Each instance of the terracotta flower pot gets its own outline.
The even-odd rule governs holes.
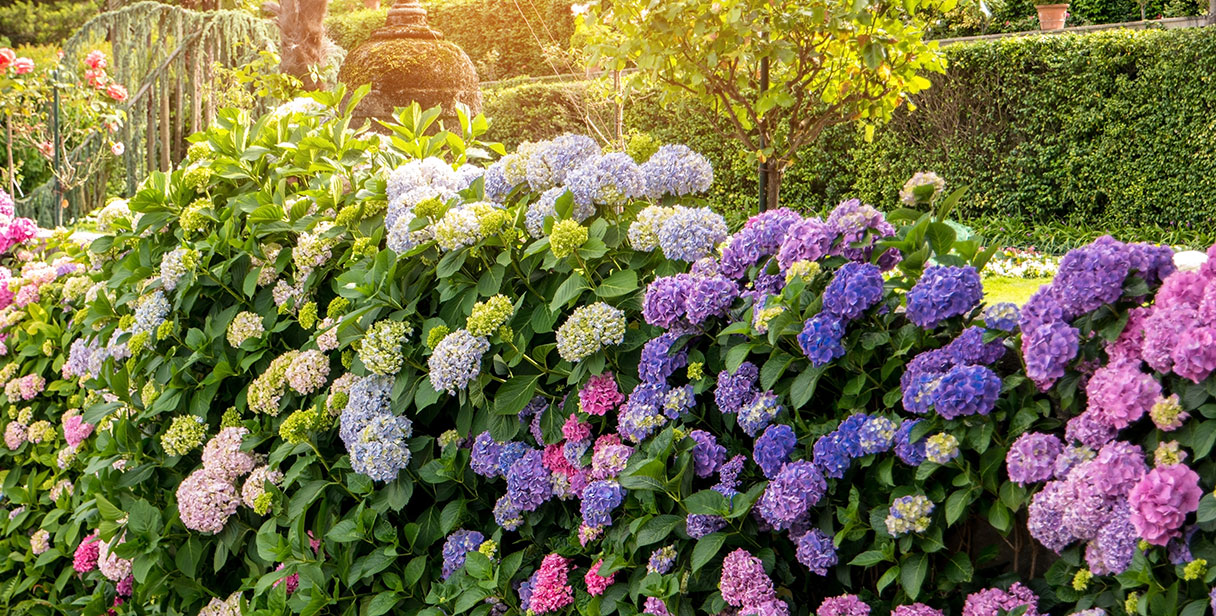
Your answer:
[[[1069,4],[1065,3],[1063,4],[1054,4],[1036,5],[1040,23],[1041,30],[1046,31],[1063,29],[1068,13]]]

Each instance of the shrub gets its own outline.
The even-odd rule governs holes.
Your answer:
[[[77,29],[101,10],[104,3],[99,1],[54,0],[49,2],[38,0],[17,0],[0,5],[0,45],[6,46],[55,44],[65,40]]]
[[[339,46],[348,51],[352,50],[369,38],[374,31],[384,25],[387,17],[387,8],[381,9],[360,9],[351,12],[335,14],[332,10],[325,20],[325,29],[328,36]]]

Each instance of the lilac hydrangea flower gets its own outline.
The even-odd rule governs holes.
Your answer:
[[[577,203],[619,207],[631,200],[644,196],[646,189],[646,180],[641,169],[629,155],[621,152],[615,152],[592,158],[569,173],[566,182]]]
[[[851,459],[849,455],[840,431],[834,431],[818,438],[812,448],[814,463],[822,472],[825,476],[836,479],[842,478],[849,467]]]
[[[715,472],[724,463],[726,452],[725,447],[719,445],[716,439],[711,433],[701,430],[693,430],[688,436],[696,442],[693,450],[694,472],[699,477],[707,477]]]
[[[727,238],[727,230],[725,219],[708,207],[694,208],[675,206],[674,211],[661,225],[657,235],[660,248],[668,259],[686,261],[692,263],[712,253],[716,246]]]
[[[796,558],[812,572],[821,576],[826,576],[829,570],[837,564],[838,560],[835,546],[831,538],[817,528],[800,535],[796,542]]]
[[[1076,539],[1063,522],[1065,510],[1069,507],[1068,487],[1066,481],[1051,481],[1032,497],[1028,510],[1027,529],[1036,540],[1045,547],[1057,553],[1061,551]]]
[[[677,323],[685,315],[688,299],[694,279],[686,273],[674,276],[658,277],[649,284],[643,299],[642,314],[647,323],[666,329]]]
[[[755,394],[751,401],[740,409],[737,416],[737,422],[741,429],[749,436],[754,436],[768,425],[782,410],[778,396],[771,391]]]
[[[956,366],[944,374],[933,394],[933,405],[938,414],[947,419],[978,414],[987,415],[994,407],[1001,390],[1001,379],[989,368],[982,366]]]
[[[695,277],[688,293],[686,313],[689,322],[695,325],[701,324],[708,318],[718,316],[725,316],[732,303],[739,295],[739,289],[734,282],[724,276]]]
[[[727,369],[719,373],[715,390],[715,401],[721,413],[736,413],[758,393],[755,386],[759,373],[757,366],[745,360],[732,375]]]
[[[584,135],[565,134],[551,140],[537,144],[527,161],[527,181],[534,191],[541,191],[565,183],[567,175],[589,160],[599,155],[600,149],[594,140]]]
[[[586,525],[591,526],[607,526],[612,524],[611,512],[624,501],[624,491],[618,482],[614,480],[600,480],[588,483],[582,494],[580,510]]]
[[[674,354],[670,351],[680,337],[677,333],[667,332],[650,340],[644,345],[639,362],[638,374],[644,383],[663,383],[677,370],[687,366],[688,360],[688,352],[686,348],[682,348]]]
[[[618,413],[618,432],[625,438],[635,443],[643,440],[666,422],[666,418],[663,414],[662,408],[667,389],[663,384],[642,383],[633,390]]]
[[[645,181],[646,194],[653,199],[659,199],[667,195],[684,196],[708,191],[713,181],[713,173],[712,166],[704,156],[681,144],[669,144],[661,146],[640,168]]]
[[[781,208],[764,212],[750,218],[742,229],[729,238],[722,252],[720,272],[725,276],[736,279],[742,278],[749,268],[764,258],[777,253],[780,249],[791,226],[803,220],[798,214],[788,209]]]
[[[913,420],[904,420],[899,427],[895,436],[895,444],[894,448],[897,456],[903,462],[911,466],[919,466],[924,460],[926,456],[925,448],[927,440],[923,437],[914,442],[911,439],[912,430],[923,420],[915,419]]]
[[[795,263],[801,261],[817,261],[828,255],[838,234],[835,228],[815,216],[794,223],[789,226],[783,242],[777,254],[777,261],[783,273]]]
[[[1063,445],[1057,436],[1034,432],[1028,432],[1020,436],[1013,444],[1007,454],[1006,459],[1008,473],[1011,480],[1023,486],[1030,483],[1048,480],[1053,476],[1055,468],[1055,460],[1060,453]]]
[[[522,511],[533,511],[552,496],[550,474],[543,464],[542,453],[536,450],[530,450],[512,464],[506,474],[507,484],[507,494],[512,504]]]
[[[686,519],[686,531],[690,538],[697,539],[721,530],[726,527],[727,523],[725,519],[720,516],[705,514],[689,514]]]
[[[480,532],[461,529],[456,531],[449,535],[442,549],[443,561],[441,578],[446,580],[457,570],[463,567],[468,552],[475,550],[485,541],[484,537]]]

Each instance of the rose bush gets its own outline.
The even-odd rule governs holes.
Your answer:
[[[348,126],[357,91],[296,100],[259,119],[229,110],[193,141],[188,161],[171,173],[155,173],[129,201],[115,201],[96,215],[97,238],[61,235],[18,249],[3,293],[5,432],[0,600],[29,613],[344,613],[816,614],[987,615],[1028,606],[1026,613],[1118,606],[1140,585],[1145,606],[1196,605],[1200,583],[1170,582],[1154,547],[1117,572],[1130,536],[1154,544],[1188,536],[1184,522],[1216,512],[1181,456],[1203,464],[1213,444],[1186,417],[1203,414],[1212,363],[1181,327],[1205,328],[1205,273],[1174,274],[1169,249],[1104,241],[1065,257],[1054,285],[1024,308],[983,305],[979,272],[994,251],[958,237],[946,219],[964,192],[908,186],[908,208],[884,213],[850,200],[821,216],[778,209],[755,216],[735,232],[697,197],[712,184],[712,169],[696,151],[668,144],[644,162],[572,134],[506,151],[480,140],[488,121],[461,115],[460,126],[437,131],[438,110],[402,109],[381,135]],[[1143,435],[1144,414],[1185,434],[1152,472],[1136,444],[1108,444],[1117,429]],[[1075,583],[1082,540],[1095,552],[1087,584]],[[1072,514],[1080,520],[1043,525],[1043,516]],[[1071,447],[1051,435],[1068,421]]]

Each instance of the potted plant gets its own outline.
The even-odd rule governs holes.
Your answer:
[[[1069,3],[1063,3],[1061,4],[1048,4],[1036,5],[1036,11],[1037,9],[1041,30],[1046,31],[1063,29],[1068,15]]]

